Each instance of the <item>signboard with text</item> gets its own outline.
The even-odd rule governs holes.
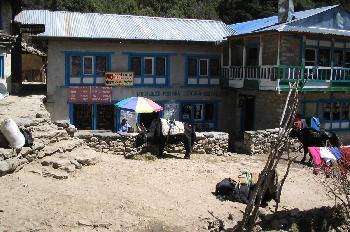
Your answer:
[[[132,72],[108,72],[105,74],[106,86],[133,86],[134,80],[134,73]]]
[[[69,96],[68,101],[72,103],[95,103],[93,102],[102,103],[111,103],[112,101],[112,88],[110,87],[96,86],[75,86],[69,88]]]

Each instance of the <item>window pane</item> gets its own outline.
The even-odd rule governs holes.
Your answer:
[[[341,50],[337,50],[335,51],[334,52],[334,65],[339,67],[343,66],[343,52]]]
[[[193,115],[194,118],[192,119],[197,120],[203,120],[203,104],[194,104],[193,107],[194,114]]]
[[[79,56],[72,56],[71,59],[71,68],[70,72],[71,71],[70,75],[73,77],[79,77],[81,74],[81,57]]]
[[[204,120],[210,121],[214,120],[214,105],[212,104],[205,104],[205,107]]]
[[[259,62],[259,52],[258,48],[249,48],[248,46],[247,51],[247,60],[246,65],[249,66],[257,66]]]
[[[318,65],[321,66],[330,66],[330,49],[319,49],[319,60]]]
[[[332,120],[338,121],[339,119],[340,121],[340,103],[333,103],[332,112]]]
[[[316,61],[315,57],[316,59],[315,53],[315,49],[306,49],[305,52],[305,65],[308,66],[315,66]]]
[[[131,63],[132,71],[133,71],[135,76],[137,76],[141,75],[141,58],[139,57],[132,57],[131,59]]]
[[[200,76],[208,76],[208,60],[206,59],[200,59],[200,64],[199,62],[200,68]]]
[[[350,116],[349,118],[349,114],[350,110],[349,112],[350,104],[348,103],[342,103],[341,109],[342,111],[341,116],[341,120],[349,120]]]
[[[350,67],[350,52],[345,52],[345,57],[344,64],[345,62],[344,66],[346,67]]]
[[[147,75],[153,75],[153,58],[144,58],[144,74]]]
[[[93,57],[84,57],[84,73],[85,75],[89,75],[93,74]]]
[[[164,57],[157,57],[156,60],[156,75],[159,76],[166,76],[166,58]]]
[[[189,77],[193,77],[197,76],[197,59],[193,58],[189,58],[188,61],[188,75]]]
[[[105,56],[96,56],[96,72],[98,73],[102,73],[106,72],[107,68],[107,57]]]
[[[210,75],[213,76],[219,76],[219,59],[211,59],[210,62]]]
[[[190,120],[191,118],[192,111],[192,107],[191,104],[183,104],[182,107],[182,119],[185,120]]]
[[[323,119],[327,121],[330,121],[331,117],[331,104],[329,103],[323,103],[322,105],[323,115]]]

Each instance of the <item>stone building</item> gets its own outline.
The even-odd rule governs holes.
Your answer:
[[[299,80],[304,84],[302,102],[299,114],[308,121],[313,116],[318,117],[326,130],[337,131],[346,141],[350,139],[349,133],[350,127],[350,38],[350,14],[339,6],[332,6],[297,12],[293,12],[293,6],[288,4],[277,16],[230,25],[238,33],[229,37],[228,41],[223,47],[223,61],[222,74],[226,82],[226,86],[230,87],[236,95],[235,117],[235,131],[242,131],[272,128],[278,127],[284,104],[289,88],[289,84]]]
[[[129,124],[144,123],[147,128],[153,118],[160,116],[189,122],[195,125],[198,131],[217,130],[231,132],[231,123],[228,119],[233,113],[234,92],[222,89],[220,85],[221,50],[220,43],[228,36],[233,34],[233,30],[220,21],[137,16],[66,12],[54,12],[43,10],[27,10],[17,15],[15,20],[23,27],[30,25],[45,25],[45,32],[36,35],[48,41],[48,59],[47,104],[53,119],[69,119],[78,129],[117,130],[122,118],[129,118]],[[133,96],[141,96],[149,98],[164,106],[164,110],[159,114],[135,114],[114,108],[114,103],[125,98]],[[106,74],[122,80],[124,84],[106,83]],[[131,82],[125,85],[128,74]]]

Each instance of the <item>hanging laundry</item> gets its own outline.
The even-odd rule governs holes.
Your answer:
[[[321,158],[323,158],[326,162],[329,161],[335,161],[336,159],[336,158],[333,154],[328,148],[329,147],[320,147],[320,152]]]
[[[316,117],[312,117],[311,120],[311,128],[315,129],[316,131],[320,131],[320,122],[318,118]]]
[[[336,158],[338,160],[343,159],[343,157],[338,147],[331,147],[329,148],[332,153]]]

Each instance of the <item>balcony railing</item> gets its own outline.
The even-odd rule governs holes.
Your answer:
[[[340,67],[322,67],[300,66],[293,66],[281,65],[277,66],[270,65],[272,66],[255,66],[253,67],[249,66],[245,67],[239,66],[224,67],[222,71],[224,78],[230,80],[269,80],[274,81],[278,80],[294,81],[298,80],[313,81],[342,82],[350,82],[350,68]]]

